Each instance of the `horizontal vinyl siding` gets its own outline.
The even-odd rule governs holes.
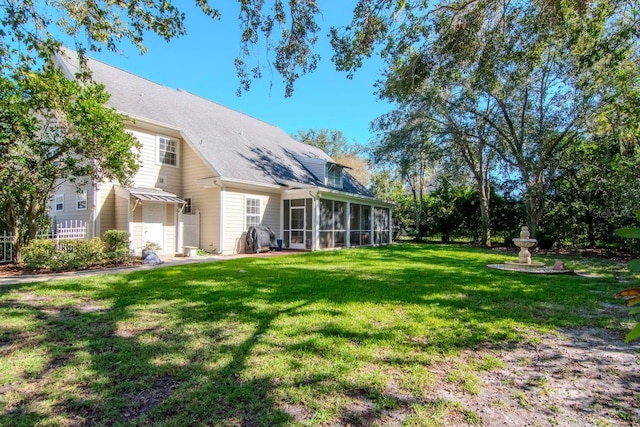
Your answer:
[[[105,231],[115,229],[117,228],[116,221],[116,199],[114,185],[113,183],[102,183],[99,187],[97,203],[96,221],[99,227],[99,234],[102,235]],[[121,229],[128,230],[128,226]]]
[[[195,181],[204,178],[212,177],[212,172],[187,144],[183,144],[182,160],[183,168],[183,175],[181,197],[192,197],[192,212],[195,213],[196,209],[200,211],[200,248],[211,253],[216,253],[220,251],[220,189],[215,187],[211,188],[205,188]]]
[[[225,254],[232,254],[244,251],[246,234],[245,211],[245,202],[246,198],[259,198],[261,201],[261,224],[265,226],[269,226],[278,238],[281,234],[280,225],[280,207],[281,199],[279,194],[275,194],[260,192],[249,192],[245,190],[226,189],[224,199],[224,236],[225,238],[223,252]]]
[[[244,227],[244,193],[235,192],[227,189],[224,193],[224,239],[223,254],[234,254],[242,251],[244,247],[243,238],[245,230]]]
[[[140,142],[139,161],[140,167],[133,179],[133,187],[160,188],[172,193],[178,194],[182,188],[180,166],[182,163],[182,149],[184,145],[178,138],[172,138],[178,140],[178,162],[177,166],[163,165],[158,164],[157,159],[157,136],[158,134],[133,127],[129,127],[129,130],[136,139]],[[166,178],[166,185],[159,184],[158,179],[161,175]]]
[[[114,219],[114,228],[120,230],[129,230],[129,209],[130,203],[134,203],[131,206],[135,205],[135,200],[131,200],[131,202],[127,192],[127,197],[123,197],[117,194],[114,196],[115,200]]]
[[[77,193],[76,186],[65,182],[56,192],[50,202],[50,218],[54,224],[62,223],[65,221],[82,221],[90,224],[92,220],[92,216],[93,190],[92,186],[85,186],[80,188],[87,191],[87,208],[83,210],[76,210],[76,195]],[[54,205],[55,196],[60,194],[64,195],[64,207],[63,211],[55,211],[55,203]],[[91,225],[89,225],[90,230]]]

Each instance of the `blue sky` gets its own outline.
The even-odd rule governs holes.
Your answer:
[[[295,134],[299,130],[327,128],[342,131],[349,141],[367,145],[373,135],[370,131],[370,121],[392,109],[390,104],[378,100],[374,93],[374,84],[383,71],[381,59],[372,58],[349,80],[344,73],[336,71],[331,61],[332,52],[326,35],[331,25],[346,25],[351,18],[352,6],[348,1],[325,2],[322,16],[320,24],[322,29],[317,48],[322,58],[316,71],[303,77],[296,83],[293,97],[284,98],[284,86],[274,69],[271,75],[264,55],[258,59],[263,67],[263,78],[253,82],[251,91],[238,97],[236,93],[239,83],[233,61],[240,53],[238,10],[238,2],[216,2],[222,6],[222,20],[214,21],[192,8],[183,9],[187,15],[186,25],[188,34],[169,43],[151,34],[145,42],[148,52],[141,56],[135,47],[122,44],[122,53],[117,54],[109,52],[91,53],[90,56],[169,87],[183,89],[280,127],[290,134]]]

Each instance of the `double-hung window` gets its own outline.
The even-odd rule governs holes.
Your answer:
[[[341,188],[342,186],[342,166],[332,163],[327,163],[326,168],[327,185],[332,187],[336,187]]]
[[[87,208],[87,192],[85,189],[84,191],[77,193],[76,194],[76,210],[86,210]]]
[[[64,194],[58,194],[54,196],[54,211],[56,212],[60,212],[64,211]]]
[[[166,165],[177,166],[178,164],[178,141],[166,137],[158,136],[158,163]]]
[[[260,225],[261,219],[261,200],[258,198],[246,198],[245,207],[246,218],[245,220],[247,229],[252,226],[256,226]]]
[[[192,214],[192,198],[188,197],[184,198],[185,203],[182,212],[184,214]]]

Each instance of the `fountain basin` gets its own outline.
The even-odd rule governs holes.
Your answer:
[[[536,262],[531,264],[526,264],[515,262],[507,262],[503,264],[491,264],[487,265],[487,267],[500,270],[516,272],[522,273],[537,274],[572,274],[575,272],[569,269],[559,270],[555,269],[551,266],[547,266],[543,263]]]

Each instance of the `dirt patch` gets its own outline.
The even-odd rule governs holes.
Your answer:
[[[475,394],[467,391],[459,384],[439,381],[446,386],[435,392],[438,398],[461,403],[466,410],[475,412],[483,426],[522,425],[550,426],[558,425],[639,425],[640,415],[640,344],[625,344],[621,335],[604,329],[590,328],[564,330],[557,334],[534,336],[529,343],[506,349],[493,349],[464,353],[461,360],[471,362],[490,354],[504,365],[487,371],[475,371],[481,385]]]

